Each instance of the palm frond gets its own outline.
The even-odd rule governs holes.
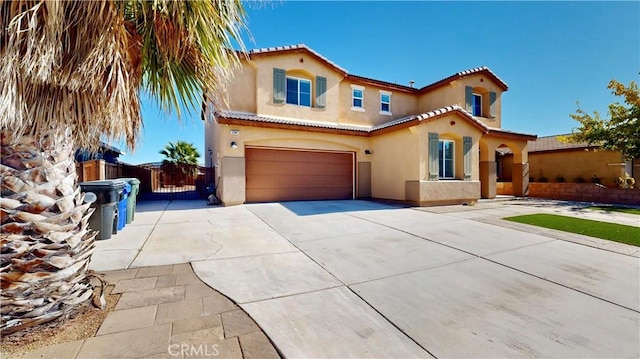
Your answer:
[[[201,95],[206,90],[211,90],[210,99],[220,105],[226,104],[223,85],[233,74],[239,63],[236,51],[231,50],[234,42],[244,49],[241,35],[246,29],[244,23],[245,12],[240,1],[173,1],[137,2],[125,12],[125,17],[138,24],[137,30],[143,40],[143,88],[149,92],[152,97],[157,99],[162,109],[166,111],[174,111],[180,116],[181,104],[189,111],[199,111]]]
[[[77,2],[73,1],[15,1],[2,3],[2,36],[0,54],[0,129],[20,135],[29,135],[39,139],[52,129],[70,129],[73,141],[81,146],[94,149],[98,146],[101,135],[109,139],[125,137],[130,145],[134,146],[141,123],[138,93],[141,77],[139,51],[131,51],[138,47],[135,33],[128,32],[122,15],[112,1]]]
[[[96,150],[101,136],[109,140],[125,138],[129,147],[134,149],[141,126],[139,91],[144,88],[157,100],[164,111],[180,113],[181,107],[197,110],[205,89],[209,94],[209,99],[220,105],[224,104],[224,84],[239,63],[236,52],[229,50],[234,43],[243,48],[241,33],[245,30],[243,6],[239,0],[145,1],[103,1],[18,0],[1,2],[0,71],[0,130],[22,135],[37,137],[54,129],[70,129],[73,142],[80,146]]]

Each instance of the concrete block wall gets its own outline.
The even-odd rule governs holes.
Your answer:
[[[591,183],[529,183],[529,197],[580,201],[604,203],[617,204],[640,205],[640,189],[603,188]]]

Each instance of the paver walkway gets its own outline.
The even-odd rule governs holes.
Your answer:
[[[82,340],[41,348],[26,354],[25,358],[198,358],[275,359],[280,357],[267,337],[249,316],[231,301],[199,280],[188,263],[175,265],[140,268],[105,272],[105,279],[115,286],[111,292],[122,294],[114,310],[109,313],[94,337]]]

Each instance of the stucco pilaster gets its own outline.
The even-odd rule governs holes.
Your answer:
[[[371,162],[357,162],[357,198],[371,198]]]
[[[246,197],[245,164],[245,157],[225,157],[227,156],[221,158],[221,164],[220,168],[221,174],[221,178],[219,186],[220,190],[219,194],[221,202],[225,206],[244,204]]]
[[[528,196],[529,188],[529,163],[513,163],[513,176],[512,180],[513,186],[513,191],[515,196],[522,197]]]
[[[479,163],[479,167],[481,184],[481,197],[491,199],[496,197],[497,166],[495,161],[483,161]]]

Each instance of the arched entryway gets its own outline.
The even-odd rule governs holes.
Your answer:
[[[479,143],[480,153],[480,161],[479,165],[481,186],[481,198],[495,198],[497,194],[496,188],[499,173],[504,181],[508,175],[511,181],[514,195],[521,197],[527,196],[529,183],[529,171],[527,145],[529,140],[535,140],[536,136],[530,135],[515,134],[496,130],[490,130],[489,133],[481,138]],[[497,162],[506,154],[510,155],[512,160],[509,162],[505,161]]]

